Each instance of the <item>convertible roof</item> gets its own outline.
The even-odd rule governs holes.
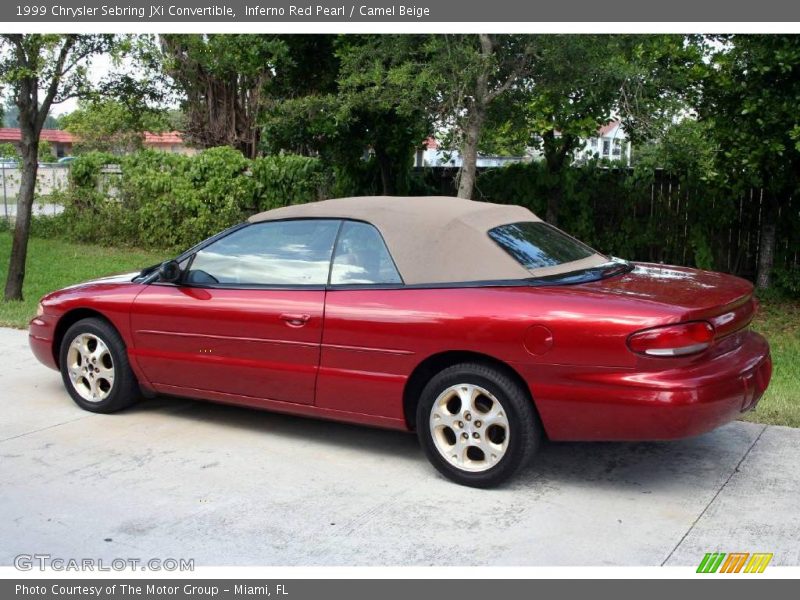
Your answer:
[[[526,208],[515,205],[503,205],[442,196],[420,197],[401,197],[375,196],[334,199],[282,207],[257,214],[249,218],[250,222],[303,218],[334,218],[364,221],[373,224],[381,233],[405,283],[410,284],[445,283],[521,279],[556,274],[594,266],[607,261],[600,254],[554,267],[527,270],[487,235],[488,230],[500,225],[528,221],[542,221]]]

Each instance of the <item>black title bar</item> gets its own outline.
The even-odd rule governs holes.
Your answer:
[[[756,3],[739,0],[672,0],[668,2],[644,2],[640,0],[572,0],[568,2],[509,0],[423,0],[404,2],[377,0],[350,2],[331,0],[316,0],[312,2],[272,0],[241,0],[162,2],[151,0],[63,0],[27,1],[4,0],[0,5],[0,21],[38,23],[52,22],[67,23],[94,22],[295,22],[299,23],[394,22],[465,22],[469,23],[508,22],[774,22],[800,22],[800,3],[783,0],[762,0]]]

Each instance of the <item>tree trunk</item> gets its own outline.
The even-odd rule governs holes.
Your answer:
[[[459,198],[472,199],[476,180],[478,149],[481,132],[485,118],[485,108],[477,98],[467,122],[462,152],[462,163],[459,175],[459,183],[457,195]]]
[[[574,143],[573,138],[565,135],[560,138],[556,138],[555,131],[550,131],[544,135],[544,144],[545,164],[547,172],[547,200],[545,220],[554,226],[558,226],[559,215],[563,192],[563,182],[564,168],[566,164]]]
[[[21,147],[22,151],[22,171],[17,204],[16,216],[8,274],[5,287],[4,297],[6,301],[12,300],[19,301],[23,300],[22,288],[25,274],[28,240],[38,167],[38,136],[28,131],[23,127]]]
[[[396,193],[395,181],[392,170],[392,159],[381,145],[376,145],[374,149],[375,153],[375,158],[379,168],[381,179],[383,194],[390,196]]]
[[[562,193],[560,182],[557,182],[556,185],[549,187],[547,198],[547,204],[545,218],[546,222],[556,227],[558,226],[558,218],[561,201]]]
[[[457,195],[459,198],[472,199],[476,179],[478,147],[482,130],[491,98],[489,87],[489,69],[488,62],[494,51],[494,42],[491,36],[486,34],[478,34],[481,48],[481,55],[487,63],[477,76],[474,96],[468,112],[467,123],[465,128],[463,146],[461,150],[462,158],[462,163],[459,173],[459,182]]]
[[[777,218],[777,203],[773,197],[765,193],[766,198],[762,208],[762,214],[756,282],[757,289],[768,289],[771,285],[771,278],[774,262],[776,238]]]

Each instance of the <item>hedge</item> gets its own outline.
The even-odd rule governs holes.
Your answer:
[[[94,152],[80,156],[72,163],[69,190],[54,195],[50,201],[64,204],[64,212],[54,219],[37,219],[34,232],[40,235],[55,235],[82,242],[164,248],[185,248],[245,219],[253,213],[283,205],[307,202],[326,197],[330,177],[318,159],[303,156],[279,155],[248,160],[239,152],[228,147],[217,147],[189,156],[146,150],[121,157]],[[107,165],[119,165],[118,172],[103,168]]]

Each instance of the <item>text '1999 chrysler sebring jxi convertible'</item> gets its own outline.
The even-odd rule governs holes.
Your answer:
[[[523,207],[440,197],[361,197],[292,205],[264,212],[201,243],[176,258],[138,273],[104,278],[45,295],[30,326],[30,344],[38,360],[60,371],[69,394],[84,409],[108,414],[154,394],[187,397],[416,432],[427,457],[439,471],[456,482],[481,488],[496,485],[530,462],[542,440],[666,440],[699,434],[717,428],[756,406],[771,378],[771,361],[767,341],[748,327],[757,307],[751,283],[729,275],[679,267],[628,262],[603,255],[548,224]]]

